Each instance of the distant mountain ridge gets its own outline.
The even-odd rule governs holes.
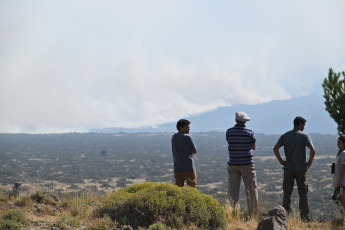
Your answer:
[[[185,118],[191,121],[191,132],[202,132],[217,131],[224,132],[235,124],[235,113],[238,111],[244,111],[253,119],[247,123],[247,127],[253,129],[256,133],[273,134],[281,134],[293,128],[293,119],[297,116],[302,116],[307,120],[305,132],[310,133],[333,134],[337,134],[337,125],[325,110],[323,95],[313,94],[311,95],[299,97],[286,100],[277,100],[255,105],[237,105],[222,107],[197,115],[193,115]],[[171,122],[153,127],[131,128],[114,128],[96,129],[90,131],[92,132],[110,133],[127,132],[176,132],[176,122]]]

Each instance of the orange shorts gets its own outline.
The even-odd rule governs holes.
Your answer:
[[[197,180],[196,171],[194,170],[193,172],[185,173],[176,173],[174,174],[175,180],[175,185],[180,186],[178,187],[182,187],[184,186],[184,182],[187,181],[187,185],[192,187],[196,188]]]

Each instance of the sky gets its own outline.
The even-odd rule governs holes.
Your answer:
[[[317,93],[322,94],[321,84],[331,67],[336,72],[345,71],[345,0],[292,0],[288,1],[274,0],[251,1],[225,0],[208,1],[202,0],[129,0],[123,1],[111,0],[30,0],[0,0],[0,133],[43,133],[84,132],[97,128],[154,126],[221,107],[239,104],[256,104]]]

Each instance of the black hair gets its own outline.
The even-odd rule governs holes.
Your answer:
[[[185,119],[181,119],[177,122],[176,127],[178,131],[180,127],[183,127],[190,124],[191,122]]]
[[[340,137],[338,138],[341,142],[345,143],[345,135],[340,135]]]
[[[294,122],[294,127],[296,127],[301,123],[303,123],[303,125],[306,121],[307,120],[302,117],[298,116],[294,119],[293,124]]]
[[[337,139],[339,140],[343,143],[345,143],[345,135],[339,135],[341,136]],[[342,151],[339,149],[337,156],[338,157],[341,153]]]

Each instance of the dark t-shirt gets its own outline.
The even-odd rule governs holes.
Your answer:
[[[284,150],[286,159],[286,163],[283,168],[288,168],[292,169],[296,171],[306,171],[307,169],[306,164],[305,166],[306,158],[306,147],[308,147],[313,146],[311,138],[305,133],[299,130],[291,130],[282,135],[279,139],[277,143],[281,146],[284,146]]]
[[[192,154],[193,149],[196,149],[195,145],[190,135],[180,132],[178,132],[172,136],[171,142],[172,146],[172,151],[174,162],[174,173],[185,173],[192,172],[196,169],[195,168],[193,157],[193,152]]]

